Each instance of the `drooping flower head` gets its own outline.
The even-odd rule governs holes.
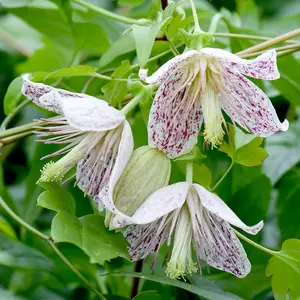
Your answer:
[[[219,197],[197,184],[192,184],[185,182],[181,182],[161,188],[152,194],[136,211],[131,218],[127,218],[127,224],[132,224],[125,230],[125,236],[130,245],[130,253],[133,261],[146,258],[153,253],[157,254],[162,244],[166,241],[168,245],[172,247],[171,257],[168,263],[166,273],[172,278],[177,278],[196,271],[201,269],[200,261],[202,260],[208,265],[233,274],[238,277],[244,277],[250,272],[251,266],[243,247],[237,238],[230,224],[240,228],[251,234],[257,234],[263,226],[262,220],[257,225],[249,227],[242,222]],[[193,250],[197,258],[197,263],[193,262],[192,254]]]
[[[24,81],[22,89],[22,93],[29,99],[41,107],[59,114],[59,116],[52,118],[40,120],[41,124],[38,128],[37,136],[45,139],[41,141],[47,144],[65,144],[63,148],[43,158],[46,158],[64,154],[62,158],[55,162],[46,163],[42,171],[41,180],[46,181],[61,181],[69,171],[77,164],[76,177],[76,182],[81,189],[87,194],[99,200],[97,197],[100,191],[108,186],[112,185],[111,178],[120,176],[128,161],[133,150],[133,139],[130,126],[121,112],[111,107],[104,101],[84,94],[74,93],[39,83],[34,83],[28,79],[28,75],[24,75]]]
[[[197,137],[203,120],[204,122],[204,139],[214,147],[221,143],[224,134],[223,123],[225,123],[222,111],[223,109],[232,121],[257,136],[266,137],[280,130],[288,130],[288,121],[281,123],[271,102],[267,95],[243,75],[259,79],[272,80],[280,78],[276,63],[276,50],[271,50],[259,56],[253,60],[245,60],[222,49],[204,48],[200,51],[190,50],[172,59],[162,66],[151,76],[147,77],[147,70],[141,69],[139,75],[141,79],[148,83],[159,85],[151,110],[148,126],[148,134],[149,144],[163,151],[172,158],[187,152],[197,143]]]

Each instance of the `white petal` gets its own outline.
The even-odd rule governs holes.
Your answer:
[[[148,197],[145,201],[136,211],[131,217],[121,214],[117,214],[114,218],[114,222],[113,227],[122,227],[129,224],[145,224],[153,222],[166,215],[172,211],[182,206],[185,201],[190,184],[185,182],[181,182],[161,188]]]
[[[194,50],[189,50],[180,55],[177,56],[167,62],[163,65],[154,73],[151,76],[147,77],[147,71],[149,70],[144,69],[140,69],[139,73],[139,77],[144,81],[148,83],[155,84],[160,84],[165,80],[176,70],[180,68],[187,63],[193,60],[199,56],[199,52]]]
[[[233,225],[242,229],[246,232],[254,235],[258,233],[262,229],[263,225],[263,221],[261,221],[257,224],[253,226],[248,226],[241,221],[231,209],[227,206],[223,200],[222,200],[216,195],[210,192],[203,187],[197,184],[193,184],[199,196],[202,205],[209,211],[217,216]]]
[[[212,48],[205,48],[201,50],[204,55],[217,58],[221,63],[225,69],[231,70],[232,72],[236,72],[241,73],[250,77],[267,80],[274,80],[280,78],[280,75],[277,67],[276,60],[277,56],[275,50],[270,50],[262,54],[253,60],[249,60],[243,59],[225,50]]]
[[[110,106],[104,101],[88,95],[80,93],[74,93],[61,89],[57,89],[50,86],[39,83],[35,83],[29,80],[27,73],[23,77],[24,81],[22,89],[22,93],[36,104],[44,108],[64,115],[71,126],[82,131],[99,131],[108,130],[117,127],[126,118],[121,112]]]
[[[188,90],[184,88],[183,84],[187,76],[186,69],[183,68],[177,71],[165,82],[161,85],[156,94],[150,112],[148,126],[148,142],[150,146],[162,150],[169,158],[173,158],[182,154],[189,152],[196,143],[203,119],[201,107],[198,101],[195,101],[187,111],[187,107],[193,99],[186,100]]]
[[[61,98],[59,92],[58,94],[58,90],[50,86],[40,83],[36,83],[29,80],[28,76],[30,75],[27,74],[23,75],[23,81],[22,92],[24,96],[30,100],[31,100],[37,105],[48,110],[61,114],[62,113],[61,104]]]
[[[222,105],[225,111],[233,121],[237,123],[250,132],[258,136],[267,137],[280,130],[285,132],[288,128],[288,121],[280,122],[271,101],[266,94],[262,91],[252,82],[242,75],[233,73],[230,71],[223,74],[225,90],[222,91],[221,98]]]
[[[118,154],[116,158],[115,164],[107,185],[102,189],[98,195],[95,200],[100,203],[104,205],[106,209],[115,214],[120,214],[126,216],[117,210],[114,204],[113,197],[113,191],[115,186],[117,182],[128,162],[131,156],[133,149],[133,138],[131,129],[129,124],[127,120],[125,120],[121,139],[119,146]]]
[[[247,257],[247,255],[242,245],[227,222],[216,216],[204,214],[202,222],[205,226],[200,227],[201,233],[199,240],[198,239],[199,244],[196,244],[196,250],[200,258],[204,260],[209,265],[221,270],[231,273],[240,278],[244,277],[251,271],[251,265]]]
[[[112,107],[108,105],[108,103],[102,100],[82,94],[69,93],[71,94],[63,96],[63,102],[62,107],[63,113],[71,126],[78,129],[85,131],[102,131],[111,129],[116,127],[124,121],[125,117],[121,112]]]

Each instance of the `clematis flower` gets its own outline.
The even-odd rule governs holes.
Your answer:
[[[146,258],[153,253],[157,254],[162,244],[166,241],[169,247],[172,243],[172,251],[166,272],[169,277],[175,278],[196,272],[198,267],[201,274],[200,260],[213,267],[233,274],[238,277],[244,277],[250,272],[251,266],[243,247],[234,232],[230,224],[242,229],[248,233],[256,235],[263,227],[262,221],[256,225],[250,227],[244,224],[234,213],[219,197],[197,184],[192,184],[185,182],[181,182],[161,188],[152,194],[136,211],[127,221],[128,227],[125,232],[125,236],[129,243],[131,256],[134,261]],[[197,258],[198,264],[193,261],[192,254],[193,248]]]
[[[38,129],[37,136],[45,139],[41,141],[47,144],[66,144],[63,148],[51,154],[44,157],[43,159],[64,154],[64,156],[57,161],[48,163],[44,166],[41,176],[41,181],[61,181],[69,171],[77,164],[76,173],[71,177],[76,176],[76,184],[87,194],[99,201],[97,197],[100,191],[108,186],[114,185],[111,179],[119,176],[125,167],[130,158],[133,148],[133,139],[130,126],[121,112],[111,107],[104,101],[84,94],[74,93],[39,83],[34,83],[28,79],[28,75],[24,75],[24,81],[22,89],[22,93],[29,99],[41,107],[59,114],[57,117],[46,119],[41,119],[41,125]]]
[[[276,50],[271,50],[259,56],[253,60],[245,60],[222,49],[204,48],[200,51],[190,50],[172,59],[159,68],[152,76],[147,77],[147,70],[141,69],[139,75],[141,79],[148,83],[159,85],[151,110],[148,125],[148,137],[150,145],[162,150],[171,158],[187,152],[197,143],[197,137],[204,120],[204,139],[214,147],[218,146],[222,141],[224,133],[223,126],[225,122],[222,110],[224,110],[231,120],[250,132],[258,136],[266,137],[280,130],[284,131],[288,130],[288,121],[280,122],[273,106],[267,95],[248,79],[244,75],[254,78],[268,80],[274,80],[280,77],[276,63]]]

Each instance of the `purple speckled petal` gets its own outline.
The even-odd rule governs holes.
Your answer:
[[[146,69],[140,69],[139,73],[139,77],[144,81],[148,83],[155,84],[160,84],[164,81],[173,73],[184,65],[191,61],[192,61],[198,57],[199,57],[199,52],[194,50],[189,50],[180,55],[177,56],[167,62],[163,65],[154,73],[150,76],[148,78],[147,74],[148,70]]]
[[[282,124],[279,120],[275,110],[268,96],[253,83],[241,74],[234,73],[230,71],[224,71],[224,77],[223,75],[225,89],[221,92],[221,102],[223,108],[233,121],[237,123],[250,132],[258,136],[265,137],[269,136],[278,131],[286,131],[289,125],[286,119]]]
[[[223,66],[226,69],[236,73],[240,73],[253,78],[268,80],[274,80],[280,78],[280,75],[277,66],[276,60],[277,58],[275,50],[270,50],[260,55],[256,58],[252,60],[243,59],[227,51],[221,49],[209,48],[205,48],[200,51],[205,55],[216,58]]]
[[[190,104],[191,100],[183,100],[192,95],[187,95],[188,91],[184,86],[187,78],[186,69],[182,68],[174,73],[168,80],[162,83],[155,96],[150,113],[148,125],[148,143],[153,147],[162,150],[169,158],[173,158],[182,154],[189,152],[193,146],[197,143],[197,139],[203,119],[201,107],[199,101],[195,101],[187,111],[186,106]]]
[[[197,255],[209,265],[221,270],[231,273],[240,278],[244,277],[251,271],[251,265],[247,257],[247,255],[242,245],[227,222],[216,216],[209,213],[204,216],[205,226],[201,226],[202,234],[199,243],[196,247]]]

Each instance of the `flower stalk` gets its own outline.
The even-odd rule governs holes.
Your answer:
[[[279,44],[287,40],[291,39],[300,35],[300,29],[297,29],[281,35],[277,37],[254,46],[246,49],[235,54],[240,56],[243,55],[259,51],[269,48],[277,44]]]
[[[232,159],[231,163],[225,172],[219,180],[214,186],[211,190],[212,192],[216,190],[217,188],[222,182],[229,173],[233,167],[234,163],[234,162]]]
[[[145,25],[149,23],[150,23],[150,21],[145,19],[138,20],[131,18],[119,15],[111,12],[99,7],[94,5],[90,3],[88,3],[82,0],[73,0],[73,3],[76,3],[87,8],[104,16],[114,20],[128,24]]]

